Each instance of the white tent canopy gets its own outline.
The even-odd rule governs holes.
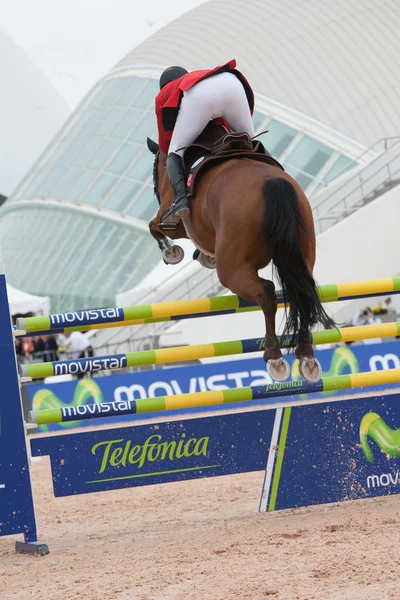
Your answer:
[[[36,296],[17,289],[8,284],[7,285],[7,291],[9,304],[11,315],[20,314],[25,314],[31,312],[37,314],[43,314],[45,315],[50,313],[50,301],[49,297]]]

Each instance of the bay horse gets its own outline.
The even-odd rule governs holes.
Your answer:
[[[287,312],[284,334],[293,335],[296,357],[299,361],[299,372],[306,381],[317,382],[322,374],[321,365],[314,355],[310,330],[318,324],[331,328],[334,323],[325,311],[318,296],[313,272],[316,256],[316,239],[312,212],[308,199],[297,182],[278,166],[243,158],[230,158],[206,168],[200,174],[191,201],[190,215],[176,223],[175,231],[168,231],[170,239],[190,238],[204,257],[214,257],[218,277],[222,285],[246,300],[257,303],[263,311],[266,328],[264,358],[269,376],[276,381],[286,381],[290,374],[289,364],[283,357],[276,334],[275,321],[277,306],[274,283],[259,276],[258,271],[272,262],[278,275],[286,301],[290,306]],[[178,246],[171,246],[160,223],[165,212],[173,203],[173,193],[166,168],[166,155],[160,152],[157,144],[148,138],[147,143],[151,152],[156,155],[154,166],[154,189],[160,204],[158,213],[148,226],[160,248],[165,262],[175,264],[183,258],[183,250]],[[218,125],[213,131],[217,141],[221,133]]]

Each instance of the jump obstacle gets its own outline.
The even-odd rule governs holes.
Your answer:
[[[77,330],[82,331],[110,327],[117,327],[169,321],[237,313],[260,310],[260,307],[235,295],[150,304],[140,306],[97,309],[38,317],[21,318],[17,319],[17,330],[22,331],[28,334],[68,332]],[[361,281],[320,286],[318,290],[320,299],[326,303],[366,297],[400,293],[400,277],[394,277],[368,281]],[[285,307],[283,291],[277,291],[276,295],[279,309]]]
[[[179,419],[164,422],[34,438],[29,441],[32,456],[50,456],[55,497],[244,472],[265,470],[259,510],[266,511],[395,493],[400,473],[388,459],[399,459],[400,395],[387,394],[351,400],[329,399],[305,401],[299,395],[317,392],[400,382],[400,368],[385,371],[362,373],[325,378],[315,385],[302,381],[110,403],[32,412],[31,420],[41,424],[127,414],[162,415],[163,410],[220,405],[267,398],[270,405],[260,410]],[[24,542],[16,542],[16,551],[45,554],[48,546],[37,541],[37,532],[13,336],[8,305],[5,276],[0,273],[0,374],[3,385],[3,400],[0,404],[0,535],[24,534]],[[258,309],[236,296],[228,296],[124,308],[94,310],[18,320],[17,334],[79,330],[226,314]],[[109,362],[121,356],[127,365],[152,364],[262,350],[260,339],[253,339],[102,357]],[[324,286],[318,289],[324,302],[360,297],[400,293],[400,277],[372,281]],[[399,335],[399,323],[317,332],[313,334],[313,343],[326,343],[371,337]],[[59,363],[70,373],[73,360],[27,366],[22,371],[22,377],[42,377],[54,372]],[[94,359],[89,359],[89,370],[98,370]],[[277,292],[278,302],[284,301],[281,292]],[[287,346],[288,338],[282,338],[280,343]]]
[[[264,399],[278,398],[281,404],[283,397],[297,395],[322,392],[342,390],[351,388],[395,383],[400,381],[400,369],[392,369],[387,371],[367,372],[325,378],[316,383],[310,383],[302,380],[258,386],[182,394],[177,395],[124,401],[118,401],[77,406],[71,406],[55,409],[46,409],[29,412],[29,422],[41,425],[99,418],[111,416],[120,416],[198,407]]]
[[[60,375],[103,371],[108,370],[118,370],[129,367],[135,367],[156,364],[164,364],[208,358],[251,353],[265,350],[265,338],[252,338],[248,339],[189,346],[184,346],[128,353],[85,358],[81,359],[46,362],[20,365],[19,372],[25,381]],[[316,345],[363,340],[379,337],[393,337],[400,336],[400,323],[386,323],[384,324],[352,327],[319,331],[312,333],[312,344]],[[293,342],[293,336],[278,336],[280,345],[283,349]]]

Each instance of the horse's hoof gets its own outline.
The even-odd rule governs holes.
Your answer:
[[[321,378],[322,374],[322,368],[320,363],[318,359],[309,357],[303,357],[299,362],[298,366],[300,374],[304,380],[310,383],[314,383],[318,382]]]
[[[164,262],[167,264],[172,264],[174,265],[180,263],[184,257],[184,252],[181,247],[177,245],[173,245],[163,250],[162,254]]]
[[[277,359],[271,359],[267,361],[266,365],[266,369],[269,376],[275,381],[280,382],[284,382],[289,378],[290,374],[290,368],[289,364],[284,357]]]
[[[215,257],[209,256],[205,254],[202,252],[200,252],[197,261],[204,267],[208,269],[214,269],[216,268],[216,264]]]

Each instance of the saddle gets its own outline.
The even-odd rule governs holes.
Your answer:
[[[284,170],[278,161],[272,157],[270,153],[266,150],[261,141],[253,139],[245,132],[228,132],[224,127],[215,121],[211,121],[193,144],[185,150],[183,160],[189,197],[194,195],[196,182],[198,181],[199,176],[207,167],[214,166],[219,163],[234,158],[245,158],[265,163]]]

